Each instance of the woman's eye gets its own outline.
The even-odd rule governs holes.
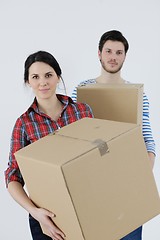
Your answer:
[[[46,78],[49,78],[53,75],[49,73],[47,75],[46,73]]]
[[[36,79],[38,79],[38,77],[39,76],[35,75],[31,78]]]

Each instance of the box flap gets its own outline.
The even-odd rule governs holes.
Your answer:
[[[108,141],[115,138],[120,135],[133,129],[137,127],[139,127],[139,125],[135,124],[118,122],[116,121],[112,121],[100,119],[92,118],[84,118],[64,127],[57,132],[58,135],[67,136],[72,138],[76,138],[92,142],[96,140],[96,139],[100,139],[107,142]]]
[[[100,141],[105,142],[115,138],[120,135],[137,127],[139,127],[135,124],[131,124],[104,120],[89,118],[84,118],[62,128],[54,134],[51,134],[44,137],[20,150],[15,153],[16,158],[20,159],[24,158],[31,159],[35,162],[38,158],[38,161],[50,164],[54,164],[60,166],[95,148],[97,147],[100,149],[102,145],[98,143]],[[96,144],[97,138],[99,140]],[[107,152],[106,148],[103,150]],[[58,155],[58,158],[54,157]]]
[[[77,139],[79,138],[74,138],[74,139],[70,137],[53,134],[40,139],[37,141],[23,148],[15,153],[16,158],[20,161],[25,158],[26,159],[34,161],[43,162],[49,164],[53,164],[54,162],[54,165],[60,166],[64,164],[69,161],[70,161],[84,153],[89,151],[95,147],[92,143],[81,140]]]
[[[133,88],[140,89],[142,88],[142,90],[144,85],[140,83],[127,83],[129,84],[123,83],[125,84],[121,83],[123,84],[112,83],[108,84],[107,82],[107,84],[103,83],[97,83],[95,84],[88,84],[77,87],[77,89],[84,88],[94,88],[99,89],[97,88],[101,88],[105,89],[104,88],[108,89],[109,88],[113,88],[114,86],[114,89],[126,88],[129,89]]]

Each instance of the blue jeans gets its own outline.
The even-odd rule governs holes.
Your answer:
[[[51,240],[53,239],[48,236],[44,234],[43,233],[40,225],[38,221],[34,219],[30,214],[29,216],[29,220],[30,228],[33,240]],[[130,233],[126,236],[121,239],[122,240],[141,240],[142,238],[142,227],[139,227],[139,228]]]
[[[139,228],[130,233],[121,239],[122,240],[142,240],[142,227],[139,227]]]
[[[30,214],[29,216],[29,222],[32,238],[34,240],[51,240],[53,239],[43,233],[40,225],[38,221],[34,219]]]

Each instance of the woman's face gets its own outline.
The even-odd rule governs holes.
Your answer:
[[[53,68],[49,65],[45,63],[41,62],[35,62],[30,66],[29,71],[28,82],[30,86],[33,90],[37,99],[49,99],[54,95],[56,94],[56,88],[58,81],[59,83],[59,78]]]

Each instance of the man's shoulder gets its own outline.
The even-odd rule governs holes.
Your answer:
[[[95,84],[96,83],[96,79],[87,79],[89,80],[85,80],[79,83],[78,86],[83,86],[89,84]]]

